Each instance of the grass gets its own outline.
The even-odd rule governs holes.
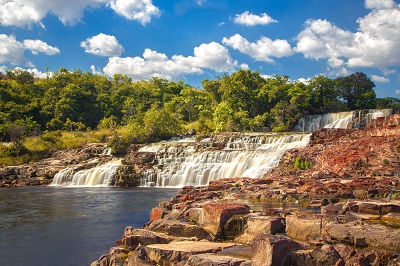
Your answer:
[[[42,137],[28,137],[23,144],[27,151],[20,155],[16,155],[9,151],[11,147],[3,145],[0,145],[0,166],[7,166],[31,163],[51,156],[54,151],[65,149],[76,149],[84,147],[87,143],[105,143],[108,141],[108,137],[112,135],[112,131],[108,130],[96,130],[98,131],[71,132],[67,131],[61,132],[60,136],[49,141],[44,140]]]

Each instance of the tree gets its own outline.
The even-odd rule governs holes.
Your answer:
[[[311,92],[310,104],[310,108],[308,110],[310,114],[321,114],[335,112],[344,111],[342,103],[338,99],[338,92],[339,91],[335,90],[336,85],[336,81],[322,75],[318,75],[320,76],[315,77],[309,81],[308,86]]]
[[[340,77],[336,79],[337,83],[337,89],[339,98],[345,103],[349,110],[364,109],[369,109],[376,108],[376,102],[374,99],[376,95],[373,89],[375,85],[364,73],[360,72],[355,73],[345,77]]]
[[[18,155],[22,152],[24,148],[23,143],[28,135],[37,130],[39,126],[36,121],[34,121],[32,117],[28,117],[30,118],[26,118],[23,120],[18,120],[8,124],[6,132],[7,132],[9,138],[12,143],[16,153]]]
[[[378,98],[377,101],[377,108],[380,109],[387,109],[385,108],[393,109],[394,114],[395,113],[398,113],[400,110],[400,99],[392,97],[388,97],[384,98]]]

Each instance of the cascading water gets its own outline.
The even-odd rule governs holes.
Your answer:
[[[267,136],[251,136],[231,139],[227,144],[225,150],[215,151],[194,152],[193,146],[187,146],[184,148],[170,147],[166,149],[153,147],[153,150],[162,150],[166,152],[157,154],[158,165],[152,170],[147,171],[142,177],[141,186],[165,186],[180,187],[186,185],[206,185],[211,181],[222,178],[235,177],[241,177],[260,178],[265,174],[278,165],[280,159],[286,150],[296,148],[305,147],[309,142],[311,134],[299,134],[277,135],[271,134]],[[142,151],[149,149],[145,148]]]
[[[392,114],[392,109],[383,109],[379,110],[375,109],[371,109],[369,110],[365,110],[346,112],[324,114],[322,115],[312,115],[304,116],[299,119],[294,129],[295,131],[306,132],[312,132],[317,130],[321,128],[347,128],[349,123],[353,121],[357,118],[359,119],[361,125],[365,125],[369,123],[373,119],[380,117],[388,116]]]
[[[118,168],[122,165],[121,160],[116,160],[114,159],[104,164],[96,166],[94,168],[77,171],[71,168],[66,168],[62,170],[55,175],[53,180],[50,185],[55,186],[108,186],[116,180]]]

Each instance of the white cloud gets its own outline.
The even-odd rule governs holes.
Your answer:
[[[304,83],[302,84],[308,85],[309,84],[311,79],[310,78],[306,78],[308,79],[302,77],[302,78],[297,79],[295,82]]]
[[[172,79],[184,74],[199,74],[203,73],[203,69],[210,69],[218,72],[231,71],[237,66],[237,62],[232,60],[227,49],[218,43],[213,42],[206,44],[202,44],[199,46],[194,48],[194,56],[190,56],[186,57],[181,55],[174,55],[169,59],[165,54],[154,51],[150,49],[145,49],[142,57],[127,57],[123,58],[119,57],[110,57],[108,64],[102,69],[106,75],[112,76],[117,73],[129,76],[135,80],[148,79],[154,76]]]
[[[239,34],[235,34],[235,35],[229,38],[223,38],[222,43],[240,51],[240,52],[248,55],[257,60],[271,63],[275,61],[271,57],[279,58],[289,56],[293,54],[292,49],[288,41],[278,39],[274,41],[266,37],[262,37],[255,43],[250,42]]]
[[[359,27],[357,32],[352,32],[344,30],[325,20],[308,20],[305,24],[304,30],[299,33],[297,37],[297,44],[294,49],[296,52],[303,53],[306,58],[319,59],[327,59],[328,64],[334,68],[376,67],[381,68],[400,65],[400,24],[400,7],[392,1],[366,0],[366,6],[370,8],[374,8],[369,14],[357,20]]]
[[[0,0],[0,24],[6,26],[29,27],[33,24],[38,24],[43,26],[41,20],[50,13],[58,17],[60,21],[65,24],[70,24],[72,25],[80,22],[83,16],[83,10],[89,8],[96,8],[101,6],[100,4],[105,2],[108,0],[77,0],[59,1],[37,0]]]
[[[5,73],[7,72],[8,68],[4,65],[0,65],[0,73],[6,74]]]
[[[143,25],[149,22],[153,16],[159,16],[160,12],[158,8],[152,4],[152,0],[70,0],[66,1],[54,0],[0,0],[0,25],[8,26],[27,27],[31,27],[34,23],[44,27],[41,21],[43,19],[49,14],[57,16],[60,21],[64,24],[73,25],[81,21],[84,14],[84,10],[98,8],[106,6],[111,8],[118,14],[128,19],[139,21]]]
[[[371,80],[375,82],[384,83],[388,83],[391,81],[388,78],[375,75],[371,75]]]
[[[393,0],[366,0],[365,3],[366,8],[373,9],[388,9],[393,8],[397,5],[396,4]]]
[[[382,68],[382,73],[386,76],[390,75],[391,74],[395,74],[396,72],[396,70],[392,70],[384,68],[383,70]]]
[[[152,0],[110,0],[110,7],[118,14],[128,19],[132,20],[136,20],[140,22],[140,23],[144,25],[150,22],[152,17],[157,17],[160,15],[160,11],[157,7],[152,4]]]
[[[35,68],[31,69],[24,69],[29,72],[36,77],[41,78],[51,77],[53,74],[54,73],[50,71],[46,73],[47,72],[42,72]]]
[[[44,42],[40,40],[24,40],[23,42],[23,46],[27,49],[31,51],[33,55],[34,54],[36,55],[39,53],[43,53],[49,55],[54,55],[60,53],[60,51],[57,47],[53,47]]]
[[[85,49],[85,52],[97,55],[104,56],[120,56],[123,51],[124,53],[124,48],[119,43],[117,39],[113,36],[108,35],[101,33],[97,35],[89,38],[84,41],[81,42],[80,46]]]
[[[266,25],[277,21],[273,19],[265,13],[261,14],[261,16],[255,15],[249,12],[250,11],[245,11],[245,12],[241,14],[237,14],[234,19],[234,23],[249,26],[262,25]]]
[[[396,94],[400,94],[400,90],[396,90],[395,92]]]
[[[29,50],[34,54],[43,53],[47,55],[54,55],[60,52],[57,47],[53,47],[44,42],[40,40],[24,40],[23,42],[17,41],[14,35],[10,35],[0,34],[0,63],[8,62],[14,65],[17,65],[21,63],[25,63],[29,65],[33,65],[24,57],[24,51]]]
[[[93,65],[91,65],[90,68],[93,74],[102,75],[103,74],[102,71],[97,68]]]
[[[25,49],[24,45],[20,42],[16,40],[15,36],[11,35],[0,34],[0,63],[10,62],[11,64],[16,65],[20,63],[24,60],[24,55]]]

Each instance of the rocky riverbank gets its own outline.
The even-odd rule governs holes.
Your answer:
[[[254,265],[400,265],[400,177],[400,114],[378,119],[362,130],[353,129],[341,130],[326,129],[315,132],[309,147],[288,151],[281,160],[280,165],[262,179],[230,178],[213,181],[208,186],[196,187],[188,186],[183,188],[169,202],[163,202],[151,210],[149,222],[141,228],[126,227],[122,239],[117,241],[117,246],[110,249],[110,253],[100,257],[92,266],[127,265]],[[273,202],[279,206],[266,207]]]

